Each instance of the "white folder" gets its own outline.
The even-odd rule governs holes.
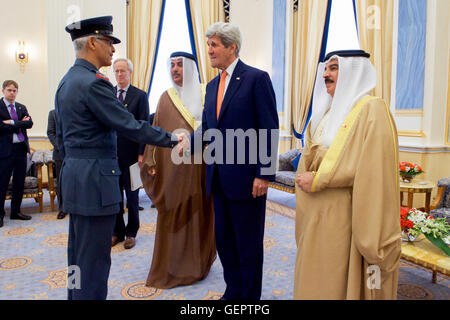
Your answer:
[[[142,180],[141,180],[139,163],[137,161],[135,164],[131,165],[129,169],[130,171],[130,178],[131,190],[134,191],[138,189],[143,186]]]

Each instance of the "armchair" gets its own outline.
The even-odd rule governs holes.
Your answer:
[[[43,210],[43,201],[42,180],[43,150],[39,150],[33,151],[27,155],[27,171],[24,185],[24,189],[23,198],[34,198],[37,203],[38,201],[40,212],[44,211]],[[12,177],[9,183],[7,192],[6,196],[6,200],[10,200],[12,195]]]
[[[438,188],[436,198],[430,207],[431,211],[430,212],[431,215],[437,218],[441,218],[445,217],[447,222],[450,223],[450,177],[440,179],[437,183]]]
[[[293,149],[279,155],[278,169],[276,172],[275,181],[270,183],[269,187],[283,191],[291,193],[295,193],[295,184],[296,170],[291,162],[302,152],[297,149]]]

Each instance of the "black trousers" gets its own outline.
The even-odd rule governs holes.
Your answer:
[[[223,267],[224,278],[226,285],[226,289],[224,294],[224,298],[230,300],[260,300],[262,288],[263,264],[263,248],[266,202],[266,196],[241,200],[232,200],[226,197],[220,187],[218,182],[213,189],[213,195],[215,215],[215,231],[217,251]]]
[[[12,154],[9,157],[0,159],[0,218],[4,218],[5,214],[4,205],[9,182],[12,174],[13,180],[12,179],[13,185],[11,203],[11,215],[13,216],[20,213],[20,209],[24,190],[24,185],[26,173],[27,160],[26,156],[27,152],[27,146],[25,142],[13,144]]]
[[[111,239],[116,215],[98,216],[86,216],[70,214],[69,227],[68,252],[68,263],[69,269],[68,280],[68,300],[105,300],[107,296],[107,285],[111,263]]]
[[[60,186],[61,182],[60,171],[61,173],[62,164],[62,160],[56,160],[54,161],[55,167],[55,177],[57,180],[57,186],[56,190],[57,196],[58,201],[59,211],[62,211],[63,203],[63,201],[59,186]]]
[[[120,211],[116,218],[116,222],[114,230],[114,235],[120,239],[124,239],[126,237],[136,237],[139,227],[140,222],[139,219],[139,189],[131,192],[131,186],[129,170],[129,165],[120,162],[119,158],[119,167],[121,171],[121,175],[119,181],[119,186],[121,190],[125,190],[125,194],[127,199],[128,213],[128,223],[129,224],[125,225],[124,216],[124,196],[122,191],[122,201],[120,205]]]

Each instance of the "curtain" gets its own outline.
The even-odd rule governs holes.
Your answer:
[[[130,0],[127,7],[127,28],[128,32],[127,37],[127,54],[129,59],[133,62],[134,66],[131,82],[135,86],[147,92],[149,88],[155,57],[156,46],[159,30],[160,21],[163,4],[163,0]]]
[[[389,107],[390,103],[391,93],[392,57],[392,43],[393,21],[393,11],[394,1],[376,0],[356,0],[356,9],[357,21],[360,45],[361,49],[371,54],[370,59],[376,70],[377,74],[377,85],[374,90],[373,94],[384,99]]]
[[[211,24],[221,21],[225,23],[225,17],[224,4],[222,0],[189,0],[190,6],[193,30],[195,41],[195,48],[196,48],[199,72],[202,83],[206,83],[213,79],[218,74],[218,70],[210,67],[208,53],[208,47],[206,41],[206,31]]]
[[[307,121],[314,83],[322,45],[323,32],[326,18],[328,4],[328,0],[303,0],[298,2],[298,6],[293,18],[293,32],[292,73],[292,90],[291,95],[292,113],[292,124],[297,132],[302,133]],[[301,148],[301,141],[293,136],[291,143],[291,148]]]

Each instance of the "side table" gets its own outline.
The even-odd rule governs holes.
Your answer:
[[[432,283],[436,283],[437,273],[438,272],[448,276],[450,275],[450,257],[446,255],[441,250],[435,247],[422,233],[415,242],[402,242],[401,249],[401,258],[413,263],[421,266],[431,270],[432,272]]]
[[[406,183],[400,180],[400,194],[401,204],[403,207],[403,192],[407,192],[408,196],[408,200],[407,207],[412,209],[413,205],[413,198],[415,193],[425,193],[426,195],[424,211],[428,213],[430,212],[431,195],[434,185],[431,181],[423,181]]]

